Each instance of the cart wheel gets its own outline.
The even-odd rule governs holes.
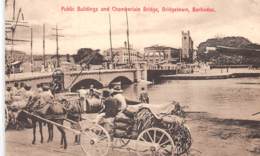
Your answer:
[[[85,129],[82,133],[82,138],[81,145],[82,149],[86,155],[87,156],[103,156],[107,155],[109,150],[111,146],[111,138],[109,134],[103,127],[99,125],[98,125],[93,126],[93,127]]]
[[[190,132],[188,128],[184,126],[175,134],[174,139],[175,143],[177,152],[179,155],[186,153],[187,153],[191,146],[192,142],[192,140]]]
[[[154,156],[167,156],[174,155],[175,151],[175,147],[174,142],[171,136],[165,130],[158,128],[148,128],[140,133],[138,137],[135,145],[135,149],[138,155],[139,156],[149,155]]]
[[[130,140],[130,139],[116,138],[114,138],[113,144],[113,148],[120,148],[124,147],[129,144]]]
[[[5,108],[5,128],[6,130],[9,124],[9,115],[8,110],[9,109]]]

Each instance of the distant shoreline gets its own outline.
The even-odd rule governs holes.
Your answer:
[[[165,80],[207,80],[224,79],[238,78],[251,77],[260,77],[260,71],[256,72],[240,72],[228,73],[204,74],[185,74],[167,75],[162,75],[159,77]]]

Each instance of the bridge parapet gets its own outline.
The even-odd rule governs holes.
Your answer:
[[[137,81],[141,79],[146,80],[146,70],[142,69],[114,69],[112,70],[101,70],[81,71],[83,72],[78,71],[66,72],[64,73],[65,77],[64,78],[65,84],[65,88],[71,87],[77,83],[84,80],[95,80],[101,83],[103,87],[104,86],[107,86],[113,81],[120,77],[128,79],[132,82],[133,82]],[[34,72],[36,73],[27,73],[11,74],[10,77],[6,77],[6,83],[7,85],[11,85],[15,82],[24,82],[29,84],[34,88],[36,88],[37,84],[41,83],[45,83],[52,82],[52,73],[48,72],[49,73],[38,73]],[[74,81],[73,83],[74,79],[76,79],[75,82]]]

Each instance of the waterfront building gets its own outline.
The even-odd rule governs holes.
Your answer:
[[[193,54],[194,56],[193,51],[194,53],[193,46],[193,41],[190,35],[190,31],[184,32],[183,30],[182,32],[182,44],[181,55],[182,61],[187,62],[193,62]]]
[[[134,49],[130,44],[129,51],[128,50],[126,42],[125,41],[125,46],[123,47],[116,48],[112,48],[112,52],[114,64],[115,63],[119,65],[122,64],[120,65],[128,64],[129,62],[129,54],[130,51],[130,61],[131,63],[135,63],[139,62],[143,60],[143,54],[141,54],[138,50]],[[107,49],[109,50],[105,50],[103,54],[105,56],[106,60],[111,60],[111,49]]]
[[[167,63],[175,63],[179,62],[180,56],[180,49],[178,49],[170,47],[165,46],[153,45],[155,46],[145,47],[144,50],[144,60],[147,61],[148,64],[152,64]]]

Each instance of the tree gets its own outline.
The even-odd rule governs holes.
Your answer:
[[[84,62],[87,66],[89,64],[98,65],[102,64],[105,60],[103,55],[100,54],[100,50],[99,49],[95,50],[94,50],[90,48],[82,48],[78,50],[76,55],[73,55],[73,56],[75,63],[80,64],[84,64]]]

